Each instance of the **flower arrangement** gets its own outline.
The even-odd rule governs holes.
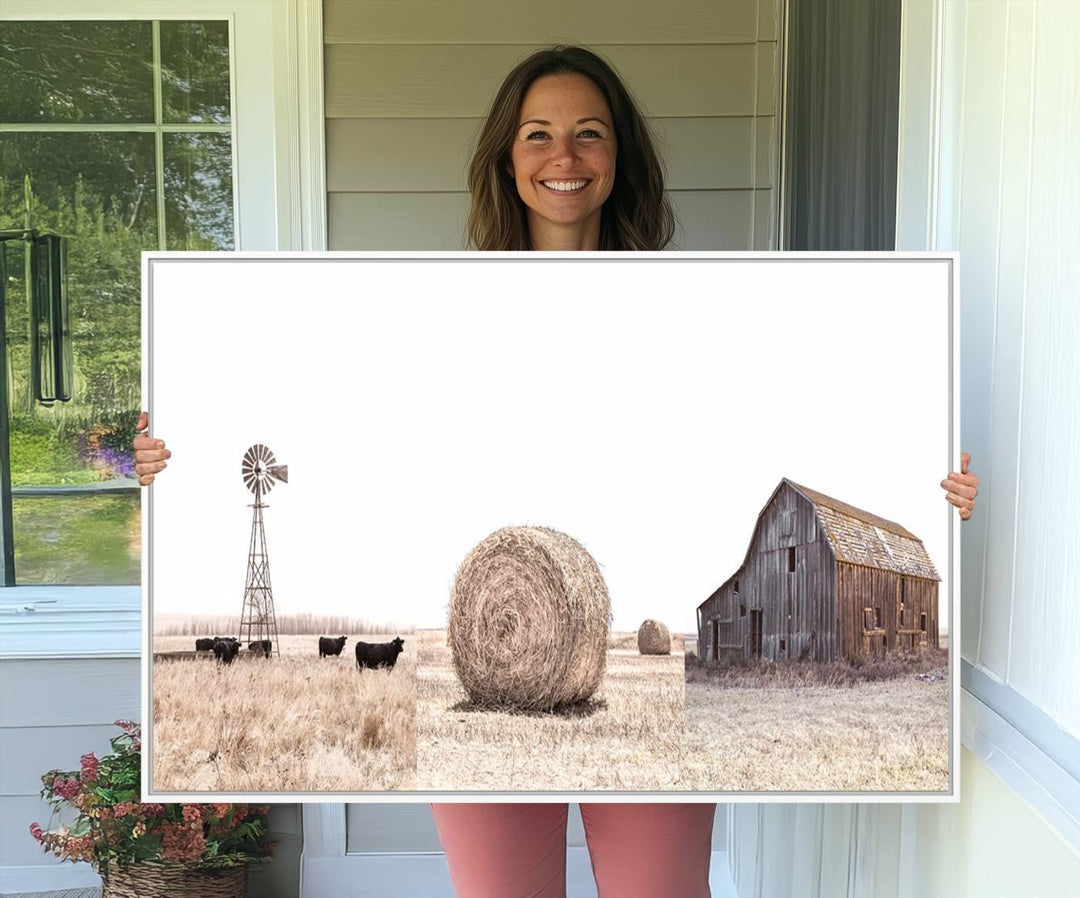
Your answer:
[[[46,831],[36,822],[30,825],[30,833],[44,849],[62,860],[89,862],[106,877],[113,865],[122,870],[136,864],[182,864],[190,868],[210,870],[269,860],[274,846],[268,839],[267,820],[268,807],[228,803],[206,804],[160,804],[140,802],[139,788],[141,733],[139,725],[128,720],[115,721],[123,733],[111,740],[113,753],[100,758],[91,753],[82,756],[80,770],[71,772],[52,770],[42,776],[42,796],[53,808],[53,821],[63,812],[73,808],[77,815],[74,821]]]

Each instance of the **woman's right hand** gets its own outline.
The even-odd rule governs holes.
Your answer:
[[[167,459],[171,457],[171,451],[165,448],[165,441],[151,437],[146,433],[142,433],[148,429],[148,414],[144,410],[140,415],[136,428],[138,432],[133,441],[133,445],[135,456],[135,470],[140,485],[146,486],[152,483],[156,474],[161,472],[167,465]]]

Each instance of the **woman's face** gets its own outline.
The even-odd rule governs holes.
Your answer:
[[[598,239],[601,210],[613,187],[617,146],[611,113],[601,91],[588,77],[578,74],[558,74],[540,77],[529,88],[521,105],[518,128],[511,149],[512,172],[519,195],[527,207],[530,235],[535,245],[544,232],[579,230],[595,231]]]

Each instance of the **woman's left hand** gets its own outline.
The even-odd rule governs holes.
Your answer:
[[[979,477],[969,470],[970,458],[970,453],[961,453],[961,471],[949,473],[947,479],[941,482],[941,487],[946,490],[946,500],[958,508],[961,519],[965,521],[970,519],[978,491]]]

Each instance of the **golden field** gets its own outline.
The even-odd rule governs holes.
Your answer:
[[[318,635],[281,636],[279,658],[237,660],[225,666],[211,660],[156,660],[152,666],[153,726],[153,789],[165,791],[342,791],[415,789],[416,749],[416,668],[415,639],[404,633],[405,648],[393,669],[356,671],[353,650],[356,639],[382,643],[388,636],[350,635],[340,657],[318,658]],[[154,637],[154,652],[193,650],[195,638],[188,636]]]
[[[687,663],[686,702],[686,752],[682,774],[684,788],[713,791],[943,791],[948,789],[949,740],[949,686],[946,651],[935,651],[917,660],[892,660],[857,670],[846,664],[766,664],[707,672],[692,661]]]
[[[525,713],[473,707],[456,677],[444,630],[417,630],[418,701],[417,710],[417,789],[451,791],[462,790],[567,791],[588,790],[668,790],[678,788],[683,747],[683,660],[681,640],[673,640],[673,653],[667,656],[641,656],[636,649],[636,634],[611,634],[604,680],[592,700],[563,712]]]

